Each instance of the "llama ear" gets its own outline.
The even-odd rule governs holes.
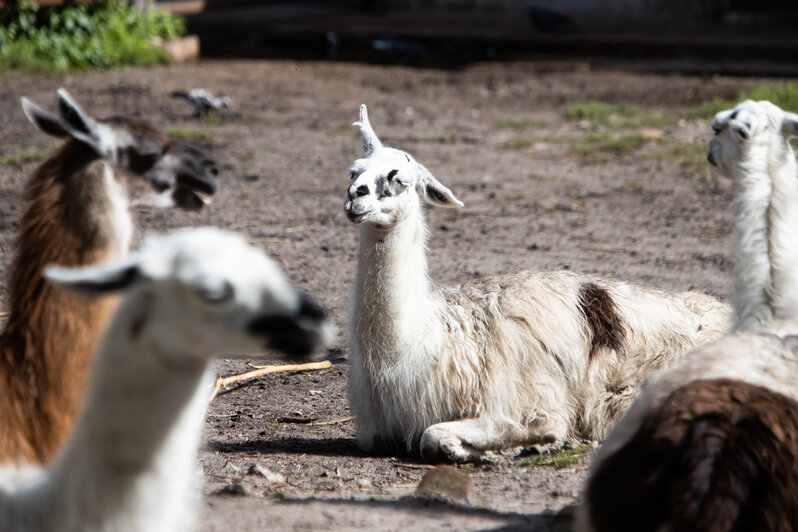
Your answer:
[[[352,124],[352,125],[360,128],[363,139],[363,148],[365,156],[368,157],[375,151],[382,148],[383,146],[370,124],[368,117],[367,108],[365,104],[362,104],[359,109],[359,121]]]
[[[465,206],[462,202],[456,198],[450,190],[435,179],[426,167],[416,162],[417,170],[419,178],[418,183],[419,188],[425,200],[433,205],[452,208]]]
[[[751,121],[746,121],[730,120],[729,127],[733,133],[736,136],[743,141],[749,141],[753,127]]]
[[[94,297],[128,288],[142,278],[139,262],[132,258],[119,262],[95,265],[79,268],[69,268],[49,265],[44,268],[43,274],[45,278],[58,287],[88,297]]]
[[[91,135],[92,130],[91,126],[94,122],[80,106],[64,88],[57,89],[59,111],[64,120],[75,132],[87,135]]]
[[[108,149],[108,139],[103,137],[100,125],[89,115],[81,107],[64,88],[57,89],[59,112],[65,125],[68,129],[68,133],[76,139],[81,141],[90,146],[101,156],[106,156]]]
[[[784,136],[788,139],[792,137],[798,137],[798,115],[791,113],[785,112],[785,116],[782,125],[782,131]]]
[[[60,118],[49,112],[44,110],[27,98],[23,97],[21,100],[23,111],[30,122],[41,131],[47,134],[55,137],[62,138],[69,135],[68,131],[65,127]]]

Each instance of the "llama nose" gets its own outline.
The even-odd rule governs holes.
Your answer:
[[[209,174],[215,177],[218,177],[218,168],[214,159],[207,157],[202,163],[203,168],[207,174]]]
[[[360,197],[365,196],[369,194],[369,190],[367,185],[361,185],[359,186],[358,186],[355,192],[356,196]]]

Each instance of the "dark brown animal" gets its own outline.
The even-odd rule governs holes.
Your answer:
[[[95,119],[85,113],[64,89],[58,91],[59,115],[49,113],[24,98],[21,105],[30,121],[43,132],[67,140],[61,148],[32,174],[25,188],[26,209],[22,217],[9,284],[10,315],[0,343],[0,462],[48,462],[70,433],[81,408],[82,397],[96,344],[115,306],[115,300],[107,298],[88,301],[54,289],[41,278],[44,265],[83,266],[127,254],[133,227],[130,206],[200,208],[217,189],[214,161],[200,151],[167,136],[141,120],[124,118]]]
[[[676,366],[653,379],[596,455],[575,530],[597,532],[624,530],[651,532],[666,530],[690,532],[793,531],[798,523],[798,400],[794,385],[798,377],[798,344],[793,337],[782,338],[769,333],[745,333],[730,336],[692,352]]]

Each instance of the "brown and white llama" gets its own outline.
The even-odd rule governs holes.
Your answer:
[[[138,251],[124,258],[79,268],[48,267],[43,274],[58,287],[91,297],[109,292],[122,293],[122,300],[99,347],[86,396],[86,406],[70,438],[50,467],[0,465],[0,531],[14,532],[186,532],[193,529],[195,460],[211,376],[210,365],[213,358],[253,354],[268,349],[298,361],[310,358],[331,337],[324,311],[290,283],[274,261],[239,235],[210,227],[181,229],[165,235],[146,237]]]
[[[349,220],[360,226],[360,251],[351,328],[352,364],[349,386],[351,408],[357,419],[360,445],[367,449],[383,446],[420,451],[425,458],[470,461],[490,458],[493,453],[531,445],[603,438],[635,396],[641,383],[652,371],[671,364],[693,347],[721,336],[728,328],[730,310],[723,303],[707,295],[691,292],[671,293],[571,272],[520,271],[509,275],[488,277],[456,288],[440,288],[429,278],[426,256],[427,229],[421,204],[456,207],[463,204],[421,164],[406,152],[383,146],[371,127],[364,104],[357,123],[363,136],[365,157],[353,162],[344,208]]]
[[[49,113],[23,97],[21,106],[30,122],[47,135],[67,139],[57,152],[35,170],[25,187],[26,208],[21,220],[15,257],[8,282],[10,314],[0,344],[0,462],[47,462],[65,441],[81,408],[81,401],[96,344],[117,302],[111,298],[88,301],[54,289],[41,278],[44,264],[77,267],[127,255],[133,231],[132,206],[200,208],[217,189],[215,161],[199,150],[166,135],[140,119],[119,117],[95,118],[86,113],[64,89],[58,89],[58,114]]]

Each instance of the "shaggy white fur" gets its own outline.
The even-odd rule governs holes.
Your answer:
[[[638,495],[653,500],[683,492],[694,501],[689,509],[663,501],[669,510],[651,523],[651,530],[678,529],[686,522],[715,522],[719,529],[791,529],[795,523],[789,521],[798,515],[798,498],[793,489],[797,481],[793,463],[772,462],[779,456],[796,454],[794,412],[777,412],[784,424],[779,427],[766,426],[774,404],[785,405],[798,400],[798,343],[793,335],[798,334],[798,173],[789,138],[798,135],[798,115],[787,113],[768,102],[745,101],[733,109],[718,113],[711,126],[715,132],[707,159],[733,179],[737,264],[733,295],[737,332],[698,348],[673,367],[654,376],[592,460],[591,474],[577,519],[577,529],[584,532],[613,528],[607,524],[628,519],[625,496],[620,494],[617,507],[591,501],[608,486],[596,484],[599,473],[617,486],[639,486]],[[620,467],[616,456],[638,456],[631,448],[661,445],[648,435],[649,419],[660,419],[669,405],[668,398],[682,394],[689,388],[701,394],[703,405],[692,414],[674,413],[666,420],[682,427],[667,452],[643,458],[648,466],[676,472],[669,481],[641,471],[638,463],[626,462]],[[731,404],[726,390],[748,390],[759,388],[759,395],[769,399],[761,405]],[[755,498],[767,487],[783,493],[784,499],[769,508]],[[700,484],[692,497],[692,483]],[[683,444],[689,436],[692,446]]]
[[[292,287],[275,264],[263,253],[247,244],[243,237],[211,228],[182,230],[145,240],[140,250],[125,261],[73,269],[51,267],[46,270],[47,278],[61,287],[93,296],[125,288],[125,296],[99,350],[87,398],[87,407],[66,447],[49,470],[10,467],[0,470],[0,530],[34,532],[171,532],[191,529],[190,489],[194,475],[194,459],[209,387],[208,363],[216,356],[259,352],[270,345],[296,357],[308,355],[325,337],[321,310]]]
[[[425,246],[427,233],[420,201],[453,208],[463,204],[408,153],[383,146],[369,123],[366,107],[361,105],[359,126],[363,135],[365,157],[354,162],[344,208],[349,220],[360,225],[360,253],[351,326],[352,368],[349,385],[351,407],[357,419],[360,445],[366,449],[386,445],[408,450],[419,449],[425,458],[444,456],[455,461],[481,460],[496,451],[535,444],[559,443],[578,438],[601,439],[634,396],[640,382],[650,371],[668,365],[688,350],[729,330],[729,308],[712,297],[695,293],[673,294],[566,272],[545,273],[530,271],[488,278],[454,289],[437,288],[428,277]]]
[[[755,330],[774,319],[778,320],[792,318],[798,311],[798,270],[794,267],[798,262],[798,176],[795,157],[787,138],[795,135],[798,127],[798,115],[787,113],[768,102],[745,101],[733,109],[718,113],[711,126],[716,133],[710,145],[709,159],[733,180],[735,191],[735,242],[738,258],[733,295],[736,325],[738,330]]]

